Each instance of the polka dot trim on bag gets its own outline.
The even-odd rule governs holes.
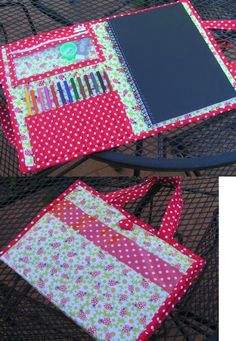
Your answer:
[[[20,251],[21,238],[27,237],[27,233],[38,222],[45,217],[41,224],[38,224],[38,232],[42,223],[48,224],[48,217],[53,215],[60,223],[59,228],[62,234],[66,234],[66,240],[72,242],[74,233],[78,234],[93,242],[96,246],[101,248],[101,252],[107,253],[144,277],[143,285],[145,289],[152,282],[169,294],[150,321],[145,321],[146,327],[142,324],[143,332],[137,336],[137,340],[143,341],[148,339],[161,324],[199,274],[204,266],[205,261],[192,253],[188,250],[169,238],[165,243],[171,245],[179,252],[193,260],[184,273],[179,271],[178,267],[174,266],[151,253],[146,249],[139,246],[131,236],[135,237],[133,230],[129,230],[130,236],[128,238],[115,231],[112,227],[105,225],[99,221],[97,215],[91,216],[82,211],[80,206],[75,206],[69,199],[69,195],[75,191],[80,199],[81,188],[104,200],[104,205],[108,204],[112,205],[110,201],[123,197],[123,202],[125,202],[125,197],[132,200],[133,196],[138,197],[145,194],[152,185],[160,181],[175,187],[174,193],[166,211],[170,213],[174,204],[176,207],[176,193],[181,194],[180,183],[181,179],[178,177],[153,177],[147,179],[145,182],[120,191],[114,192],[107,195],[102,195],[82,182],[77,181],[47,207],[40,212],[37,216],[0,254],[6,260],[10,260],[11,247],[18,244],[17,255]],[[114,204],[114,207],[121,212],[138,225],[149,231],[154,229],[140,221]],[[52,244],[54,258],[57,262],[56,250],[61,246],[58,240]],[[147,302],[143,300],[135,304],[135,309],[142,309],[146,306]],[[175,224],[179,219],[179,214],[177,209],[173,214],[171,221]],[[109,264],[106,271],[116,271],[115,264]],[[109,287],[114,288],[118,283],[113,280],[108,280]],[[120,279],[127,280],[127,269]],[[76,257],[76,253],[69,252],[68,257]],[[86,257],[87,262],[96,262],[90,257]],[[92,275],[97,276],[101,271],[93,271]],[[41,281],[39,284],[40,288],[47,282]],[[54,231],[48,231],[50,237]],[[66,290],[64,286],[60,286],[61,290]],[[68,238],[69,231],[73,234]],[[132,192],[132,198],[127,194]],[[46,218],[45,213],[50,215]],[[47,237],[44,232],[43,238]],[[57,301],[53,301],[57,306]],[[17,263],[15,267],[17,270]],[[25,275],[27,279],[27,273]]]
[[[212,117],[235,108],[236,102],[235,98],[188,113],[160,123],[148,129],[143,125],[143,121],[136,120],[134,114],[139,112],[137,103],[129,102],[124,105],[122,97],[133,97],[131,82],[126,82],[132,90],[122,89],[122,85],[126,83],[114,74],[123,72],[119,62],[111,63],[108,62],[119,57],[115,48],[105,57],[106,42],[107,36],[103,36],[102,30],[96,29],[96,25],[103,23],[105,26],[108,19],[149,11],[158,7],[172,6],[168,4],[164,5],[145,9],[126,14],[117,15],[67,27],[44,33],[5,45],[0,50],[0,78],[8,103],[9,114],[2,119],[3,128],[10,142],[16,146],[21,171],[27,173],[63,163],[79,157],[121,146],[125,144],[147,138],[171,129]],[[111,72],[112,88],[115,89],[114,82],[120,86],[122,90],[117,86],[118,92],[112,91],[108,94],[101,94],[88,99],[72,103],[62,104],[61,108],[47,110],[35,115],[28,115],[25,102],[27,98],[23,98],[21,92],[33,85],[51,81],[52,77],[63,77],[73,69],[78,70],[91,66],[91,71],[97,64],[105,68],[107,72]],[[20,79],[16,78],[15,59],[26,56],[30,53],[38,52],[57,44],[69,42],[79,38],[91,37],[95,46],[97,58],[87,60],[77,64],[69,65],[40,74],[41,70],[29,77]],[[182,0],[176,3],[181,3],[212,52],[223,71],[231,84],[236,88],[236,83],[235,79],[236,69],[235,63],[230,63],[217,44],[210,31],[212,29],[225,29],[230,30],[235,29],[236,22],[233,20],[203,21],[188,0]],[[20,98],[24,104],[17,105]],[[122,91],[127,91],[123,96]],[[49,95],[48,100],[52,101]],[[11,136],[14,131],[14,138]],[[73,90],[69,88],[68,92]]]
[[[130,220],[126,219],[124,219],[119,222],[119,227],[126,230],[132,230],[133,228],[133,224]]]

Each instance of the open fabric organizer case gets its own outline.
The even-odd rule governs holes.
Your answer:
[[[213,116],[236,107],[235,84],[235,63],[228,62],[210,32],[210,28],[236,29],[235,21],[227,21],[211,22],[202,20],[189,2],[184,0],[170,4],[75,25],[31,37],[3,46],[0,50],[0,78],[8,103],[9,115],[5,112],[2,116],[2,124],[7,135],[16,146],[18,153],[20,168],[22,172],[36,171],[92,153],[108,149],[151,136],[169,129]],[[72,43],[68,49],[69,55],[66,59],[61,50],[65,43]],[[73,60],[69,57],[75,46],[77,53]]]
[[[179,223],[182,208],[181,181],[180,177],[152,177],[137,185],[104,195],[97,192],[81,181],[77,181],[38,215],[0,254],[0,258],[80,326],[96,339],[110,341],[147,340],[163,322],[204,267],[205,261],[176,242],[173,237]],[[163,217],[159,231],[141,221],[121,208],[125,203],[141,198],[158,182],[172,187],[173,193]]]

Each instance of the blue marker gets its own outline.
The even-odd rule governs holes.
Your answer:
[[[67,103],[64,95],[63,90],[61,86],[60,82],[57,83],[57,87],[59,91],[59,92],[63,105],[65,105]]]
[[[69,101],[72,103],[73,103],[73,100],[69,86],[66,80],[64,82],[64,87],[65,85],[66,92],[68,96]]]
[[[90,76],[91,78],[95,89],[97,94],[99,94],[100,93],[98,84],[94,75],[92,71],[90,74]]]

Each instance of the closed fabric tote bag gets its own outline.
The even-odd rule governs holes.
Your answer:
[[[177,177],[166,178],[152,177],[137,185],[104,195],[97,192],[81,181],[77,181],[47,207],[41,211],[25,229],[1,251],[0,258],[70,318],[89,333],[95,340],[118,341],[147,340],[161,324],[201,271],[204,265],[204,260],[176,242],[173,237],[178,225],[183,205],[181,193],[181,179]],[[172,196],[164,214],[161,225],[158,231],[127,212],[122,207],[125,203],[141,198],[157,183],[163,183],[174,188]]]

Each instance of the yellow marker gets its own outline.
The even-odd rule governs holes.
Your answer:
[[[31,105],[30,102],[30,98],[29,93],[27,88],[25,88],[25,95],[27,107],[29,115],[33,114],[32,113]]]

